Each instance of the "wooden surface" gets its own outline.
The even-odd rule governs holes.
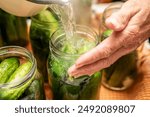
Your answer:
[[[138,59],[138,75],[136,81],[133,86],[126,90],[122,91],[113,91],[102,86],[101,85],[100,94],[100,100],[149,100],[150,98],[150,49],[148,49],[143,45],[139,48],[138,49],[139,56]],[[46,98],[47,100],[52,99],[52,93],[47,83],[45,83],[45,88]]]

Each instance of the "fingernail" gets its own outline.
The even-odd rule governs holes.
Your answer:
[[[76,80],[79,76],[80,75],[74,75],[74,77]]]
[[[74,74],[74,78],[78,78],[83,75],[78,73],[76,74]]]
[[[78,68],[82,66],[83,65],[79,62],[81,61],[80,58],[78,59],[77,60],[75,64],[76,68]]]
[[[119,30],[120,28],[120,26],[117,20],[113,18],[109,18],[105,20],[107,21],[105,22],[108,27],[112,29]]]
[[[81,62],[83,60],[79,59],[78,59],[75,64],[75,65],[77,69],[82,67],[83,66],[85,65]]]
[[[78,68],[82,67],[82,64],[77,63],[75,64],[76,68]]]
[[[75,75],[76,66],[74,65],[72,66],[68,69],[68,74],[72,76],[74,73]]]

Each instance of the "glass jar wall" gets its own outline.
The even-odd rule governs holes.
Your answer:
[[[26,46],[28,43],[29,42],[28,37],[27,26],[26,17],[20,17],[12,15],[0,9],[0,23],[1,37],[4,38],[0,40],[0,46],[16,45],[19,46]]]
[[[124,90],[128,88],[133,84],[136,79],[137,69],[136,71],[137,57],[137,52],[135,51],[124,56],[119,59],[113,64],[109,67],[103,70],[103,73],[102,84],[106,87],[113,90]],[[113,3],[110,5],[104,10],[103,17],[102,22],[103,20],[101,27],[102,25],[101,30],[102,40],[106,39],[108,37],[112,34],[112,30],[108,29],[105,24],[105,20],[112,14],[120,9],[123,3],[124,2],[115,2],[117,3]]]
[[[31,20],[30,35],[30,39],[32,48],[34,55],[37,60],[38,65],[37,65],[40,70],[41,71],[43,76],[46,82],[47,80],[47,74],[46,63],[49,52],[49,41],[51,38],[52,33],[58,29],[60,24],[59,19],[51,9],[49,6],[48,8],[42,11],[38,14],[32,17]]]
[[[7,46],[5,47],[1,47],[0,50],[0,92],[0,99],[5,100],[23,100],[21,99],[28,100],[41,100],[45,98],[43,85],[43,81],[41,76],[37,69],[37,64],[35,59],[31,53],[27,50],[24,48],[17,46]]]
[[[49,82],[51,89],[52,87],[53,95],[53,99],[64,100],[80,100],[85,99],[83,100],[94,99],[99,99],[99,92],[101,81],[101,72],[98,72],[90,76],[87,76],[87,75],[76,78],[69,76],[67,72],[68,68],[75,63],[75,60],[82,54],[91,49],[97,45],[99,41],[97,34],[92,30],[87,27],[81,26],[77,26],[75,27],[76,31],[74,33],[73,37],[67,39],[64,30],[62,29],[57,30],[52,36],[51,40],[50,41],[50,52],[48,60],[48,66],[47,66],[49,74]]]

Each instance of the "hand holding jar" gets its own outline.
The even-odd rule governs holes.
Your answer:
[[[112,15],[106,20],[106,24],[108,28],[113,30],[113,33],[106,39],[96,47],[90,51],[82,55],[76,62],[68,71],[70,75],[75,76],[80,76],[86,74],[90,75],[97,71],[110,66],[112,64],[118,59],[124,55],[125,55],[136,49],[139,46],[150,36],[150,2],[149,0],[145,0],[141,2],[140,0],[130,0],[126,2],[125,2],[120,10]]]

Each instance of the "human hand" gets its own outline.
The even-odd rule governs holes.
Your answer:
[[[88,52],[82,55],[79,58],[74,65],[69,68],[68,73],[72,76],[78,77],[84,75],[91,75],[96,72],[104,68],[108,67],[112,64],[118,59],[124,55],[128,54],[134,50],[139,46],[149,37],[150,37],[150,0],[128,0],[128,1],[124,3],[121,9],[117,12],[113,14],[106,20],[106,24],[108,28],[112,29],[113,31],[112,35],[99,44],[99,45]]]

